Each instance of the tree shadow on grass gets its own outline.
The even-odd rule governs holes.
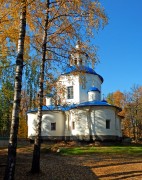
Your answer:
[[[83,165],[78,162],[76,158],[69,157],[57,155],[55,154],[46,153],[46,154],[41,153],[41,173],[32,175],[33,174],[29,173],[31,167],[32,159],[32,152],[18,152],[17,155],[16,165],[15,176],[15,180],[63,180],[98,180],[98,178],[89,167]],[[3,179],[5,170],[6,162],[7,155],[5,153],[4,155],[0,155],[0,167],[1,171],[0,175],[0,179]]]
[[[117,173],[119,172],[116,173],[104,175],[99,176],[99,179],[103,179],[103,178],[107,179],[116,180],[124,179],[135,178],[133,177],[138,178],[139,176],[139,180],[142,176],[142,171],[131,171],[127,172],[121,172]],[[113,177],[115,178],[112,178]]]
[[[132,164],[130,165],[134,166],[134,164],[141,163],[142,165],[142,161],[134,161],[136,162],[132,161],[128,162],[129,161],[125,162],[115,163],[115,162],[107,164],[103,164],[98,166],[98,165],[91,167],[94,168],[99,168],[113,166],[118,166]]]
[[[98,177],[100,179],[118,180],[121,179],[132,179],[130,178],[142,179],[142,171],[141,167],[142,167],[141,155],[136,157],[136,156],[120,154],[116,154],[115,156],[110,154],[106,154],[106,156],[99,154],[101,155],[95,156],[97,157],[90,155],[88,156],[88,160],[86,160],[86,164],[88,163],[95,173]],[[94,164],[93,162],[94,160]]]
[[[42,155],[41,164],[41,170],[42,172],[39,177],[39,175],[28,175],[28,178],[30,178],[30,180],[40,179],[44,180],[98,180],[98,178],[93,172],[90,167],[85,166],[79,163],[78,162],[76,158],[72,159],[72,157],[63,156],[52,154],[47,154],[43,156]]]

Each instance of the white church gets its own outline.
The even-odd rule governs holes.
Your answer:
[[[101,98],[101,86],[103,82],[103,78],[98,74],[89,66],[87,62],[88,56],[84,53],[80,53],[78,44],[76,47],[76,52],[71,55],[70,60],[70,66],[58,77],[57,84],[57,90],[56,97],[58,97],[58,103],[55,104],[53,100],[55,96],[50,94],[46,97],[46,105],[42,107],[42,124],[41,135],[43,140],[86,140],[84,141],[97,140],[102,141],[109,140],[114,141],[121,140],[122,136],[121,126],[121,122],[122,118],[118,114],[121,110],[120,108],[113,105],[109,104],[105,100]],[[36,134],[37,114],[37,109],[34,109],[27,112],[28,120],[28,138],[33,140]]]

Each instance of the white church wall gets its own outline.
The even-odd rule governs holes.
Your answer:
[[[43,114],[42,119],[42,125],[41,134],[43,137],[46,136],[64,136],[64,129],[65,123],[64,116],[63,112],[57,111],[50,111],[46,112],[46,110]],[[51,123],[55,123],[55,130],[52,130]]]
[[[69,75],[71,76],[66,75],[66,77],[64,74],[64,79],[61,75],[62,78],[60,78],[60,82],[62,85],[63,86],[64,86],[65,91],[63,96],[61,96],[61,95],[57,90],[57,95],[63,98],[61,99],[63,100],[61,100],[63,104],[67,104],[66,103],[68,104],[79,103],[79,82],[78,84],[79,80],[79,76],[77,75]],[[70,87],[68,86],[73,86],[73,99],[68,99],[67,96],[67,87]]]
[[[101,92],[101,83],[102,83],[100,79],[97,75],[90,74],[86,74],[85,77],[85,83],[84,85],[80,84],[80,102],[84,102],[88,101],[88,91],[91,87],[95,87],[99,89],[99,91]],[[97,99],[95,100],[101,100],[101,94],[102,93],[98,93],[100,94],[96,96]]]
[[[121,118],[118,116],[116,116],[116,125],[117,129],[116,127],[116,132],[119,137],[122,137],[121,122]]]
[[[49,138],[54,136],[56,137],[60,136],[58,137],[63,137],[65,134],[65,120],[64,113],[60,111],[47,111],[49,112],[44,111],[42,117],[41,135],[43,137],[49,137]],[[37,119],[37,114],[35,113],[28,113],[28,138],[33,138],[36,134],[37,121],[36,117]],[[55,130],[52,130],[51,127],[52,126],[51,123],[55,123]]]
[[[55,139],[59,137],[72,136],[79,137],[80,140],[89,140],[90,136],[90,135],[95,136],[115,136],[122,137],[121,126],[121,121],[120,117],[116,115],[115,111],[116,109],[112,107],[96,106],[92,106],[94,107],[80,107],[80,109],[73,109],[67,112],[66,113],[66,121],[65,118],[65,113],[60,111],[45,111],[43,112],[41,134],[43,138],[50,139],[52,138]],[[33,112],[34,113],[28,113],[28,137],[30,138],[35,136],[36,134],[36,130],[37,124],[36,120],[37,114]],[[110,120],[110,129],[106,129],[106,120]],[[51,123],[55,123],[56,128],[55,129],[51,129]]]
[[[117,134],[115,120],[116,116],[115,115],[115,109],[110,107],[98,107],[94,109],[95,117],[95,127],[96,135],[111,135],[116,136]],[[110,120],[110,129],[107,129],[106,126],[106,120]]]
[[[70,134],[71,126],[70,119],[70,115],[68,111],[66,112],[65,113],[65,136],[69,136],[68,137],[72,134]]]
[[[28,118],[26,119],[28,119],[27,124],[28,122],[28,138],[32,137],[36,135],[36,128],[35,128],[37,124],[36,117],[37,119],[37,117],[36,113],[32,112],[34,113],[29,113],[27,114]]]
[[[116,136],[121,137],[122,135],[120,129],[120,120],[116,118],[115,108],[111,107],[97,106],[93,106],[95,107],[82,107],[82,111],[81,109],[75,110],[71,110],[70,122],[70,126],[71,126],[73,121],[75,122],[75,129],[71,129],[71,135],[76,136],[82,138],[90,138],[90,135],[95,136]],[[110,127],[108,130],[106,127],[106,120],[110,120]],[[116,126],[116,122],[117,120],[117,124]],[[116,127],[117,125],[117,129]]]
[[[65,93],[60,93],[63,92],[63,91],[57,90],[57,96],[59,96],[61,98],[62,104],[77,104],[79,103],[88,101],[88,91],[91,87],[95,87],[99,89],[100,92],[101,92],[101,86],[102,82],[98,76],[93,74],[89,74],[85,73],[86,74],[79,74],[81,75],[76,74],[68,75],[64,75],[60,76],[60,77],[57,84],[59,88],[64,88],[64,92]],[[67,96],[67,87],[70,87],[68,86],[73,86],[73,90],[74,94],[73,99],[68,99]],[[98,92],[96,92],[95,96],[95,100],[101,100],[101,93]]]
[[[87,136],[89,135],[89,131],[88,124],[87,114],[86,110],[71,110],[70,123],[72,129],[71,130],[71,135],[76,136],[81,136],[79,137]],[[73,130],[72,123],[75,122],[75,127]]]

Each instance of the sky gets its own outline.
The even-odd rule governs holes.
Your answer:
[[[115,91],[119,90],[122,92],[126,92],[131,91],[131,88],[135,85],[142,85],[142,26],[142,0],[99,0],[103,6],[108,17],[108,25],[105,26],[104,29],[100,29],[95,38],[93,43],[98,46],[98,55],[100,62],[95,68],[95,71],[103,77],[104,81],[102,85],[102,93],[105,97],[109,93],[115,92]]]

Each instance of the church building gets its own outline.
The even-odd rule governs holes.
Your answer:
[[[42,107],[42,124],[41,133],[42,139],[49,140],[87,140],[85,141],[94,140],[98,140],[102,141],[107,140],[119,140],[122,138],[121,123],[121,118],[118,114],[121,110],[120,108],[110,104],[105,100],[101,98],[101,86],[103,82],[103,77],[95,72],[88,64],[88,57],[86,53],[80,53],[78,44],[76,46],[76,52],[70,56],[70,66],[58,77],[57,82],[57,88],[56,95],[58,103],[53,103],[54,95],[49,94],[46,98],[46,105]],[[34,109],[27,112],[28,120],[28,138],[33,140],[36,134],[37,114],[37,109]]]

